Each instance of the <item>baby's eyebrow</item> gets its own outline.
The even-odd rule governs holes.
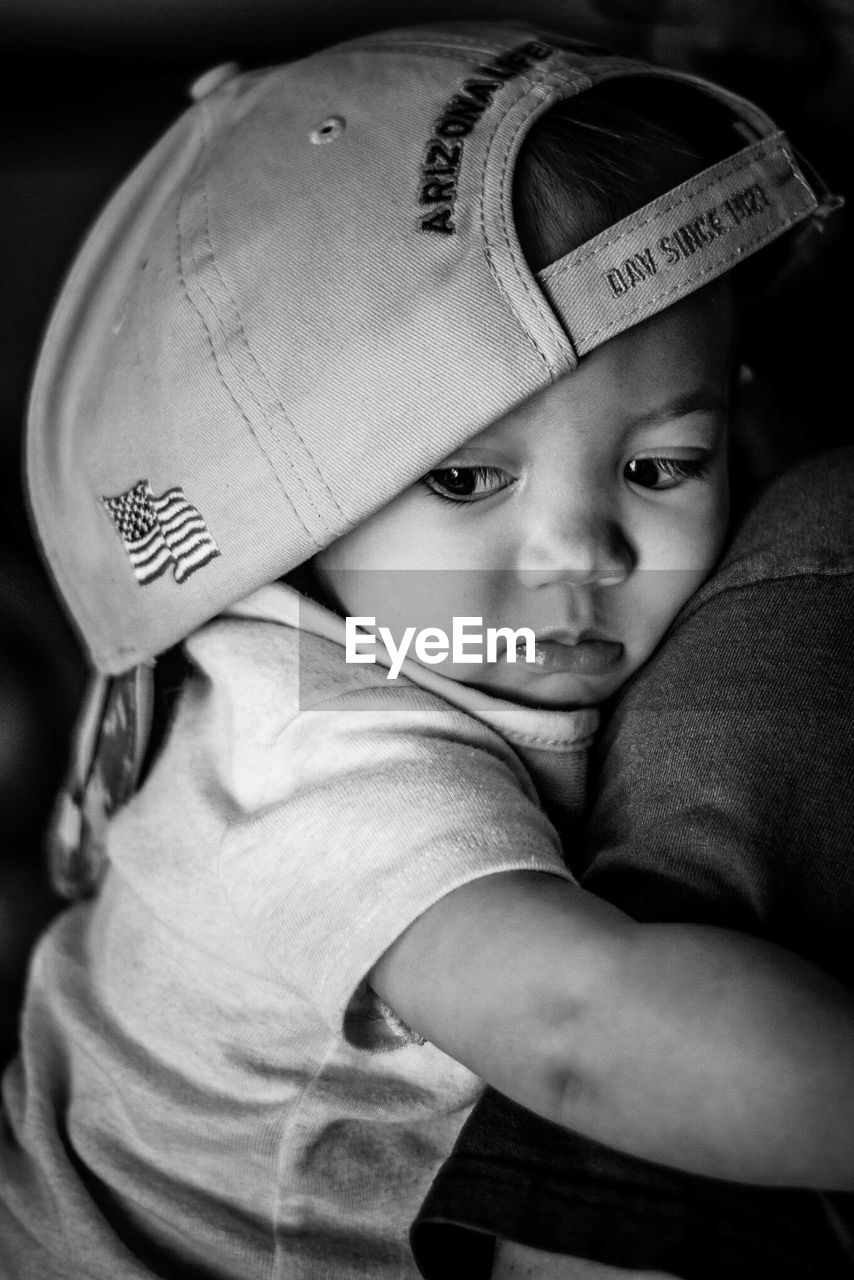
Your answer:
[[[700,390],[683,394],[631,419],[631,426],[635,429],[653,426],[698,412],[717,413],[726,413],[729,407],[727,399],[716,390]]]

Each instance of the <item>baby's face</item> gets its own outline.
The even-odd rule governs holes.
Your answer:
[[[592,706],[611,695],[651,654],[681,606],[707,576],[719,553],[727,526],[728,498],[726,447],[733,317],[727,292],[709,290],[691,297],[606,343],[581,362],[579,368],[481,432],[393,502],[317,556],[313,564],[319,581],[345,615],[373,616],[399,640],[405,628],[439,628],[451,638],[454,617],[481,617],[482,628],[529,627],[536,635],[535,662],[509,662],[499,647],[497,660],[466,664],[448,659],[433,668],[447,676],[522,703],[552,707]]]

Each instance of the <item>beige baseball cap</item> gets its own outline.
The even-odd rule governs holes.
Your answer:
[[[45,555],[96,669],[116,674],[145,663],[252,590],[284,574],[378,509],[471,436],[576,366],[585,353],[722,274],[795,225],[820,215],[823,198],[774,124],[755,106],[715,86],[517,25],[452,24],[387,32],[353,40],[284,66],[241,74],[229,65],[197,82],[194,102],[114,195],[84,243],[59,298],[36,368],[28,420],[27,471],[33,517]],[[527,130],[551,106],[606,80],[630,75],[671,79],[719,102],[733,121],[733,154],[533,276],[520,250],[511,207],[514,161]]]

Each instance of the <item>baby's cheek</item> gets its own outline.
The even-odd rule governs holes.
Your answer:
[[[718,560],[729,527],[731,510],[729,477],[726,456],[722,453],[713,464],[714,470],[707,484],[707,509],[706,518],[699,529],[702,546],[696,562],[706,566],[706,577]]]

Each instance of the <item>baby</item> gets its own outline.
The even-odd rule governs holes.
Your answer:
[[[758,109],[709,85],[516,27],[452,25],[367,36],[281,69],[204,77],[196,102],[119,190],[82,249],[50,324],[34,382],[27,444],[31,499],[40,541],[96,669],[57,826],[57,878],[78,901],[50,927],[33,956],[18,1057],[4,1079],[0,1158],[0,1272],[17,1277],[413,1277],[406,1230],[485,1081],[542,1115],[648,1157],[720,1177],[851,1187],[854,1013],[841,987],[781,951],[720,929],[639,924],[574,885],[561,850],[584,801],[586,757],[601,704],[643,664],[719,555],[728,527],[727,430],[744,261],[822,208],[785,140]],[[184,670],[169,719],[151,718],[153,659],[180,644]]]

